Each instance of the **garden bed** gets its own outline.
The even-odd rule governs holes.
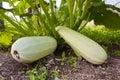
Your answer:
[[[113,50],[111,51],[110,47],[109,46],[110,51],[108,53],[110,54],[108,58],[104,64],[97,66],[90,63],[89,63],[83,59],[79,57],[79,58],[74,55],[75,54],[71,54],[72,56],[72,58],[70,58],[71,56],[69,55],[63,59],[63,58],[57,55],[50,55],[44,58],[39,61],[35,62],[31,64],[22,64],[17,62],[12,58],[10,54],[7,54],[3,52],[0,53],[0,78],[4,80],[27,80],[32,79],[30,80],[36,79],[40,79],[41,76],[41,80],[44,80],[46,77],[46,80],[52,80],[56,79],[65,80],[99,80],[119,80],[120,78],[120,57],[116,56],[114,56],[112,52],[115,51],[114,49],[119,48],[117,47],[112,46]],[[42,75],[42,72],[46,74]],[[75,62],[76,64],[76,65],[74,64]],[[73,60],[71,59],[74,58]]]

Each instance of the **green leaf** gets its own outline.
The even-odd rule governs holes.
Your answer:
[[[98,6],[102,4],[104,2],[101,0],[92,0],[92,5],[94,6]]]
[[[14,11],[12,10],[14,9],[6,9],[0,6],[0,11],[4,12],[4,13],[9,11],[10,12]]]
[[[5,46],[9,46],[12,42],[12,40],[13,34],[8,33],[4,32],[0,32],[0,44],[4,45]]]
[[[65,52],[63,50],[62,55],[63,60],[65,57]]]
[[[72,27],[74,23],[74,19],[73,12],[74,0],[65,0],[67,1],[69,14],[70,20],[70,26],[72,29]]]
[[[120,56],[120,50],[116,50],[115,53],[116,56]]]
[[[4,0],[4,2],[9,2],[9,0]],[[0,2],[3,2],[3,0],[0,0]]]
[[[90,19],[94,19],[95,24],[98,25],[105,25],[107,28],[117,30],[115,29],[120,29],[120,9],[113,6],[102,4],[102,5],[94,7],[91,8],[92,13],[91,16],[92,18]]]
[[[17,15],[25,14],[26,12],[26,8],[27,10],[30,6],[26,1],[22,0],[16,5],[18,6],[15,6],[14,11],[15,9],[14,13]]]
[[[81,20],[82,18],[83,20],[88,12],[89,7],[90,8],[92,0],[86,0],[84,5],[83,10],[81,16]]]

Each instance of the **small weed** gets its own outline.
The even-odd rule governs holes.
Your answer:
[[[120,56],[120,50],[116,50],[115,53],[116,56]]]
[[[25,73],[29,75],[29,80],[45,80],[47,75],[47,70],[41,71],[43,70],[40,71],[36,69],[31,69],[33,70],[29,70]],[[40,73],[39,74],[39,72],[40,72]]]
[[[67,80],[67,75],[61,75],[61,80]]]
[[[76,67],[77,65],[77,58],[72,56],[71,55],[67,61],[67,62],[71,64],[72,67]]]
[[[62,55],[62,57],[61,66],[65,65],[65,56],[66,58],[65,53],[63,50]]]
[[[62,52],[62,57],[61,66],[65,65],[65,63],[70,63],[72,67],[76,67],[77,65],[77,58],[72,56],[67,57],[65,56],[65,52]]]
[[[62,55],[62,59],[66,58],[65,57],[65,52],[63,50]]]
[[[38,61],[37,65],[35,66],[36,67],[31,70],[26,71],[26,74],[30,75],[29,76],[29,80],[46,80],[47,72],[48,72],[47,68],[42,65],[42,61],[40,61],[42,60]],[[21,72],[24,74],[24,71]]]
[[[59,77],[58,79],[59,72],[56,70],[52,70],[51,72],[54,79],[55,80],[59,80]]]
[[[61,63],[61,66],[65,65],[65,62],[63,60]]]

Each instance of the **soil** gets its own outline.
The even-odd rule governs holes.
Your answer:
[[[77,64],[74,68],[72,65],[72,64],[76,62],[69,63],[68,61],[63,63],[65,64],[63,65],[61,65],[61,62],[64,61],[61,57],[55,54],[56,55],[50,55],[42,59],[43,61],[43,67],[46,67],[48,69],[48,73],[51,70],[55,70],[59,72],[58,78],[60,79],[58,80],[120,80],[120,57],[116,56],[113,54],[116,49],[120,49],[119,47],[115,46],[110,46],[109,49],[109,54],[110,54],[104,64],[100,65],[94,65],[88,62],[82,58],[81,57],[77,57],[75,55],[71,54],[75,57],[76,57]],[[26,71],[34,69],[37,64],[37,62],[35,62],[31,64],[22,64],[14,60],[11,55],[4,52],[0,52],[0,80],[29,80],[29,76],[27,74],[23,74],[22,71]],[[48,75],[46,80],[54,80],[52,74],[47,73],[50,75]],[[67,56],[66,61],[68,58]]]

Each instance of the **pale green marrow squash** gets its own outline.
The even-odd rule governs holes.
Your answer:
[[[54,52],[57,46],[57,43],[55,39],[51,37],[45,36],[32,36],[30,37],[24,37],[19,39],[14,42],[11,48],[11,53],[13,58],[19,62],[24,63],[31,63],[50,54]]]
[[[71,29],[63,26],[59,26],[55,28],[57,29],[56,30],[60,36],[64,39],[75,52],[75,53],[77,56],[81,56],[89,62],[95,64],[100,64],[105,63],[103,62],[107,59],[107,55],[104,49],[97,43],[91,39],[87,37],[82,34]]]

